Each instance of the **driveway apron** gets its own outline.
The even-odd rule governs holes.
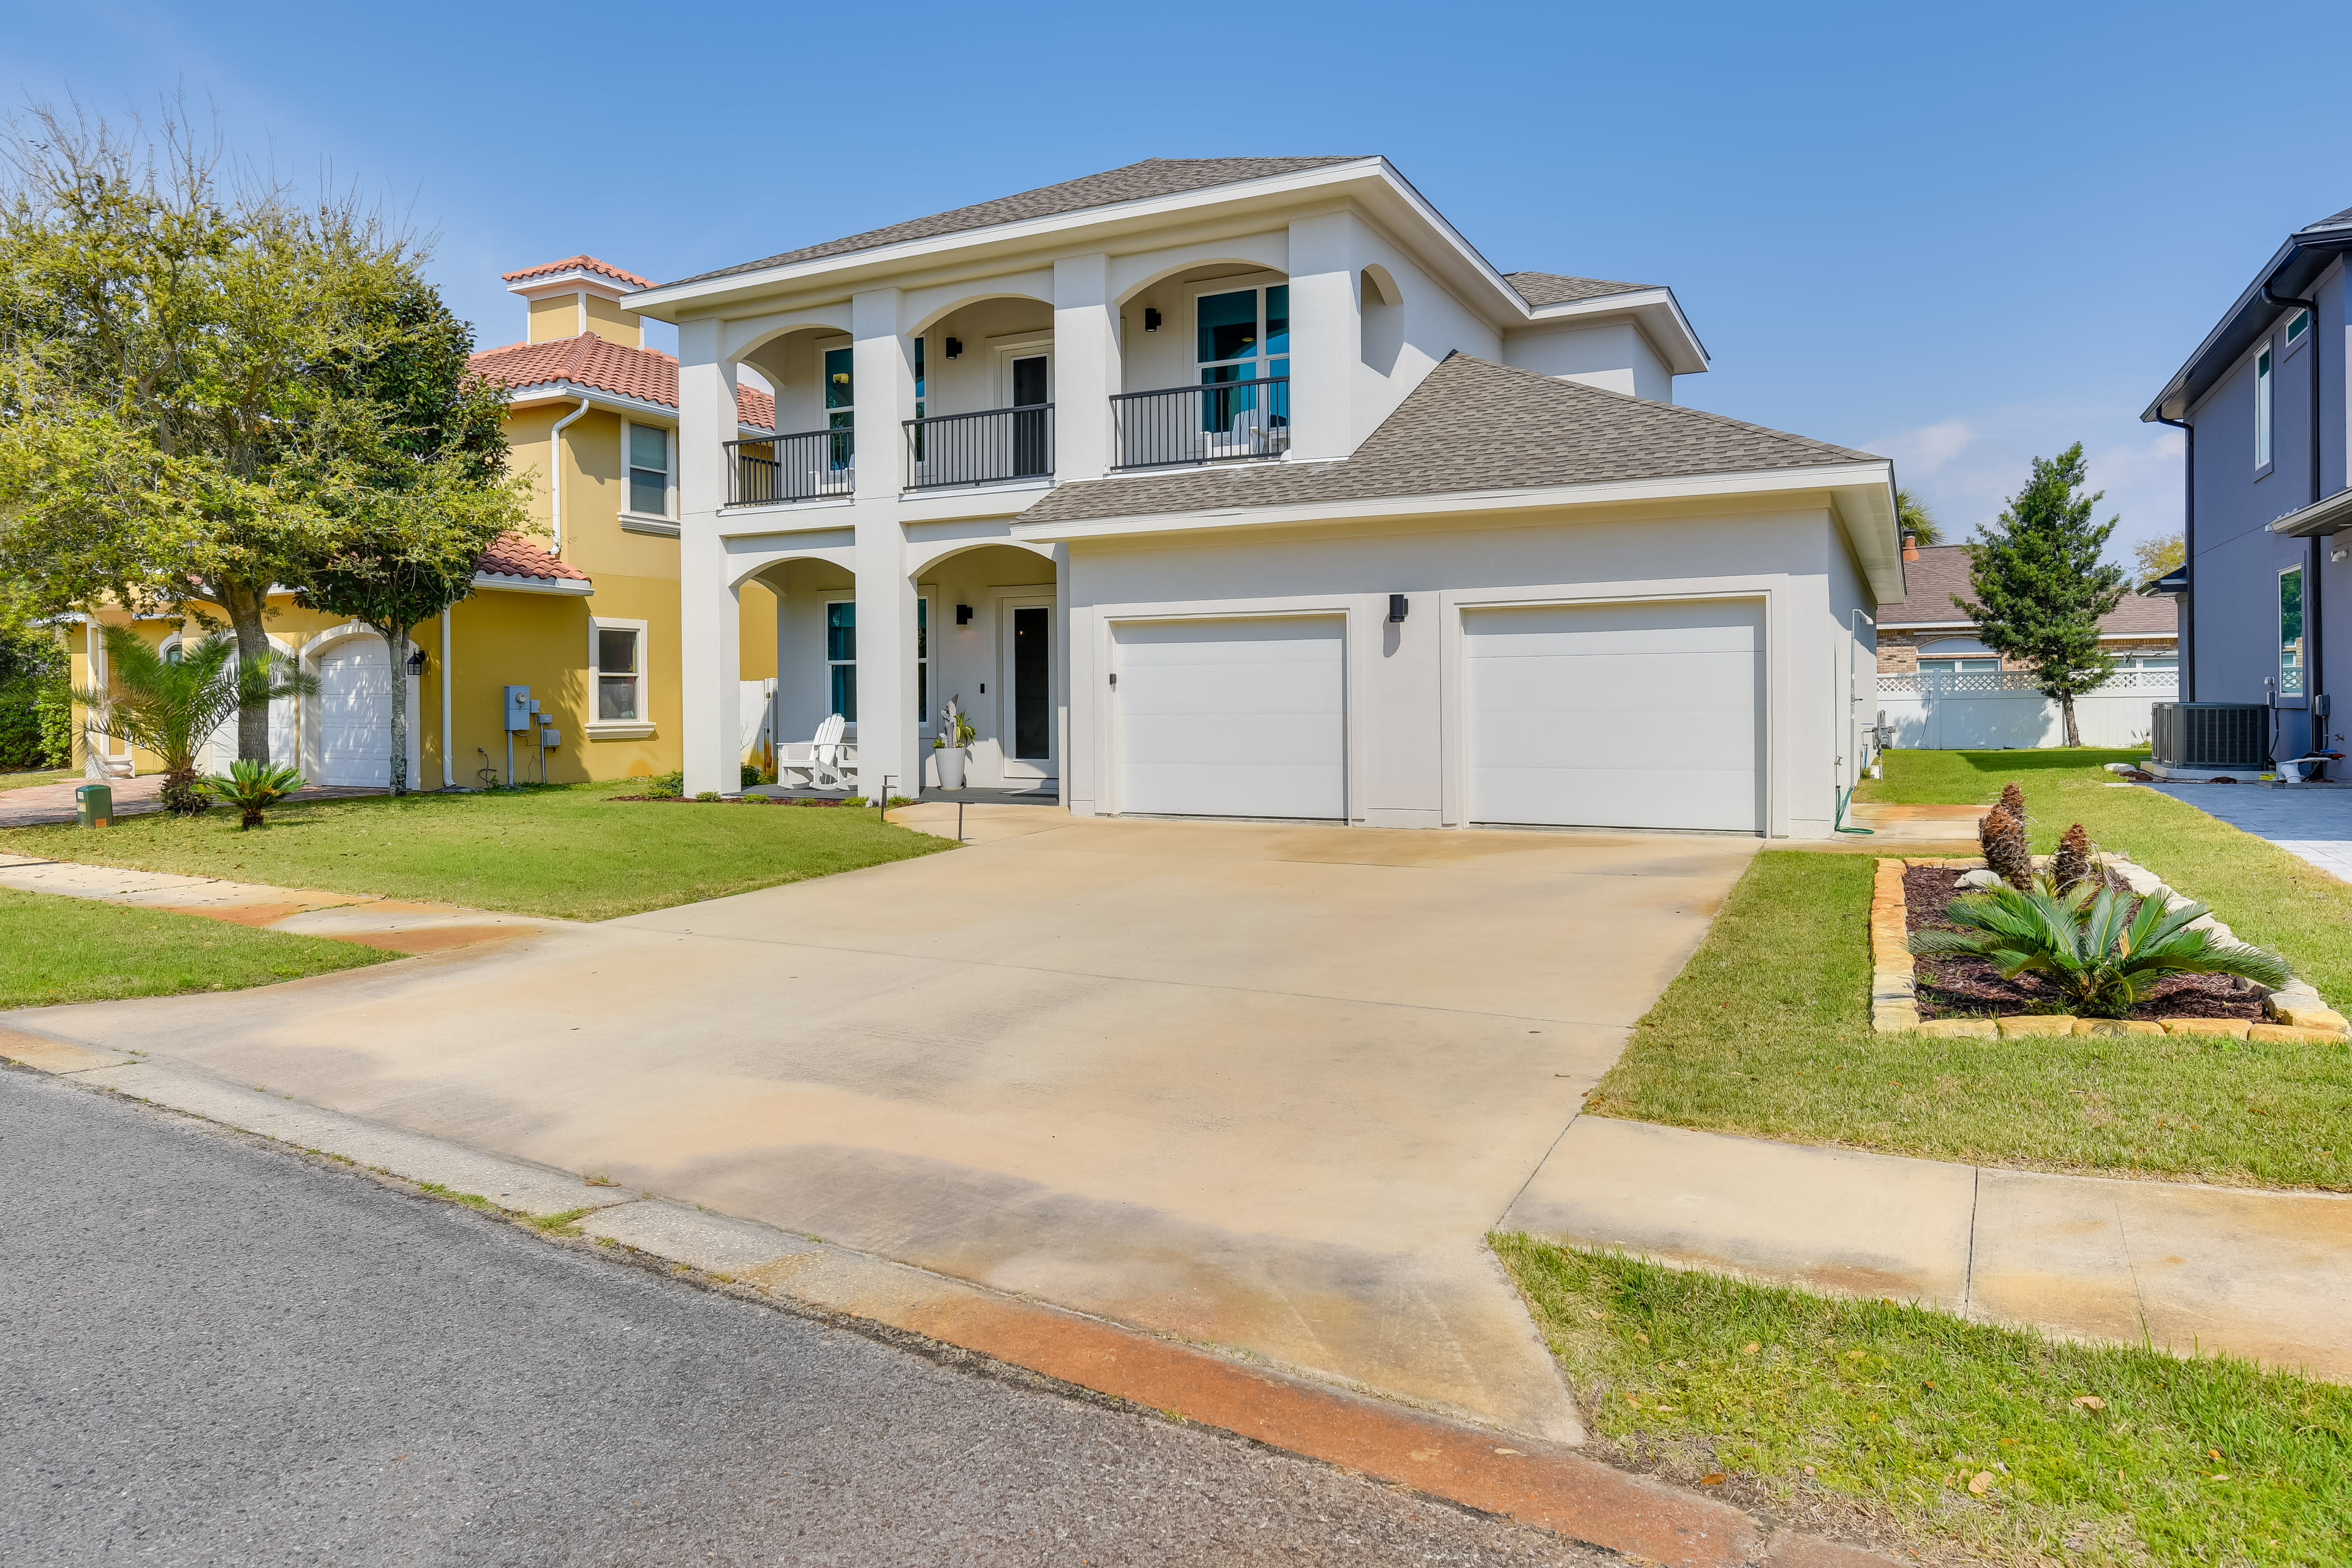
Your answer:
[[[1752,840],[1656,835],[1389,831],[1272,825],[1087,819],[1009,805],[971,811],[972,843],[955,853],[253,992],[89,1005],[0,1016],[43,1034],[177,1057],[236,1082],[817,1236],[828,1241],[1533,1435],[1574,1441],[1576,1412],[1483,1236],[1510,1207],[1642,1014],[1678,970],[1756,847]],[[901,820],[953,834],[953,808],[922,805]]]

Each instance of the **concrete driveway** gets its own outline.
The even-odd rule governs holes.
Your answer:
[[[5,1016],[46,1034],[180,1057],[240,1083],[755,1218],[907,1262],[1539,1436],[1574,1440],[1576,1414],[1482,1236],[1510,1206],[1642,1013],[1681,965],[1756,846],[1748,840],[1643,835],[1452,833],[1087,819],[1009,805],[972,812],[974,843],[956,853],[255,992],[54,1008]],[[918,806],[902,817],[953,833],[951,807]]]

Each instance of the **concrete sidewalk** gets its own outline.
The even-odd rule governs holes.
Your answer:
[[[0,888],[107,902],[222,920],[247,926],[341,940],[414,954],[515,940],[562,927],[571,922],[440,904],[240,882],[228,879],[120,868],[0,853]]]
[[[87,783],[103,783],[110,786],[115,816],[121,817],[154,813],[162,809],[159,797],[165,775],[154,773],[131,778],[72,779],[0,793],[0,828],[70,824],[78,818],[75,789]],[[303,784],[289,802],[386,795],[383,788]]]
[[[2178,1353],[2224,1351],[2342,1383],[2352,1379],[2352,1196],[2101,1179],[1979,1167],[1779,1142],[1583,1115],[1574,1122],[1503,1219],[1502,1227],[1580,1245],[1623,1248],[1675,1263],[1829,1291],[1927,1302],[1983,1321],[2031,1325],[2067,1337],[2152,1343]]]

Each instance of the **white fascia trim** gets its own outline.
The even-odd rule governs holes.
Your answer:
[[[677,405],[626,395],[562,379],[509,388],[506,398],[510,408],[544,402],[586,400],[595,408],[628,415],[651,416],[674,429],[680,416]],[[772,428],[739,423],[739,438],[761,438],[774,436]]]
[[[1669,321],[1691,358],[1684,363],[1696,362],[1693,370],[1673,370],[1677,374],[1706,370],[1712,361],[1670,288],[1661,286],[1630,290],[1582,300],[1529,308],[1530,326],[1571,321],[1584,318],[1622,314]]]
[[[851,251],[803,262],[655,289],[633,297],[632,310],[669,321],[663,309],[691,304],[716,295],[771,290],[850,268],[895,267],[977,245],[1042,238],[1109,221],[1165,216],[1245,198],[1312,190],[1375,174],[1486,282],[1503,314],[1526,321],[1530,308],[1497,270],[1382,157],[1375,156],[1322,168],[1209,187],[1170,196],[1152,197]]]
[[[1472,514],[1752,494],[1811,491],[1883,486],[1888,482],[1888,464],[1832,465],[1568,485],[1375,497],[1304,505],[1239,507],[1181,512],[1137,514],[1068,521],[1013,524],[1013,537],[1040,543],[1235,528],[1286,527],[1413,514]],[[1083,483],[1116,483],[1110,479]]]
[[[529,299],[551,294],[576,292],[585,289],[600,293],[614,300],[645,291],[637,286],[622,283],[605,275],[579,267],[558,273],[547,274],[507,283],[506,291]]]
[[[476,588],[514,592],[586,596],[594,593],[593,580],[531,576],[489,573],[478,571],[471,580]]]

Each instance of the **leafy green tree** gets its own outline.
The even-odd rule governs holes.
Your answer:
[[[2123,569],[2100,558],[2118,519],[2095,523],[2094,513],[2104,493],[2077,494],[2086,477],[2082,445],[2078,442],[2053,459],[2033,458],[2029,483],[1990,528],[1968,544],[1973,600],[1956,601],[1978,623],[1979,638],[1995,651],[2031,666],[2038,689],[2063,706],[2066,746],[2081,745],[2074,701],[2109,679],[2116,661],[2099,644],[2099,620],[2116,607],[2126,587]]]
[[[2135,561],[2134,581],[2145,585],[2185,563],[2185,543],[2183,534],[2177,531],[2167,535],[2137,542],[2133,547]]]
[[[1896,493],[1899,533],[1912,535],[1921,546],[1940,544],[1943,541],[1942,530],[1927,503],[1909,489],[1901,487]]]
[[[217,632],[166,656],[124,626],[109,625],[101,628],[110,683],[74,690],[73,697],[89,710],[91,732],[129,742],[157,755],[165,763],[163,805],[178,815],[202,812],[208,804],[197,779],[196,756],[214,733],[244,706],[267,704],[275,698],[316,692],[316,679],[297,670],[286,656],[268,649],[257,659],[242,659],[233,637]]]
[[[68,660],[53,627],[37,624],[15,624],[0,612],[0,771],[65,766],[70,760],[69,742],[61,756],[54,744],[47,710],[65,690],[68,677]]]
[[[34,108],[0,143],[0,577],[47,610],[110,603],[137,609],[217,606],[247,664],[266,664],[268,589],[331,547],[340,518],[330,492],[347,487],[356,466],[342,448],[380,439],[366,367],[436,360],[443,322],[415,321],[420,247],[349,195],[299,202],[288,187],[225,175],[220,146],[201,141],[172,107],[154,135]],[[238,755],[268,760],[268,710],[250,705],[238,714]]]

